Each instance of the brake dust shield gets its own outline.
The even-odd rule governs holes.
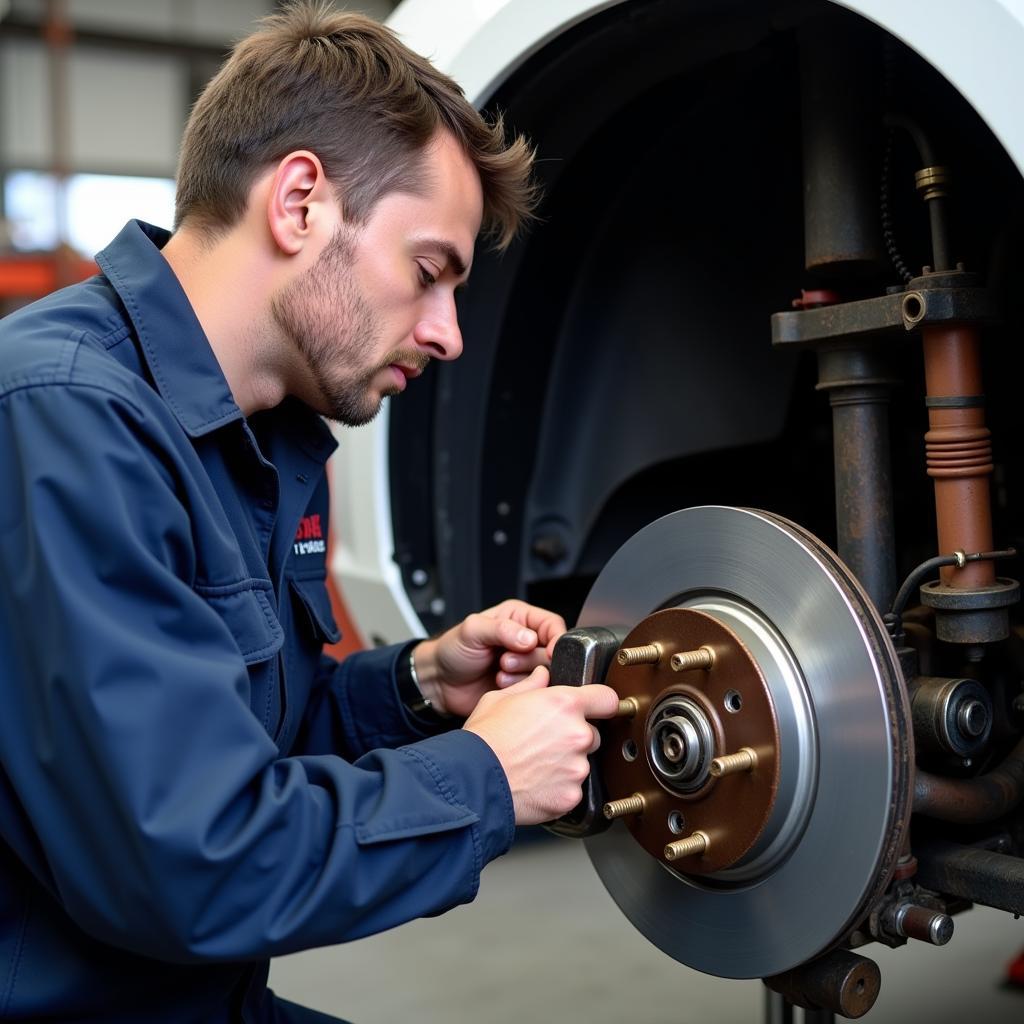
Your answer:
[[[606,680],[623,698],[632,697],[637,713],[606,723],[597,765],[608,798],[624,800],[622,816],[607,830],[584,843],[600,878],[622,911],[650,941],[683,964],[726,978],[766,977],[790,969],[843,941],[890,881],[909,820],[912,757],[908,710],[892,645],[871,602],[836,556],[804,529],[767,512],[729,507],[699,507],[668,515],[638,532],[608,562],[587,598],[577,627],[614,627],[630,631]]]

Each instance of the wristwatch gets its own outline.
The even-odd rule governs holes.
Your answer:
[[[399,698],[406,710],[413,718],[416,723],[428,727],[435,727],[452,723],[456,717],[438,711],[431,700],[422,693],[416,671],[414,659],[415,650],[421,640],[414,640],[405,646],[398,656],[395,672]]]

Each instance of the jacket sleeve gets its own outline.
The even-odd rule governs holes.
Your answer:
[[[406,643],[361,651],[350,655],[340,662],[326,654],[321,656],[316,682],[294,750],[303,753],[340,753],[352,759],[377,748],[395,748],[458,727],[462,720],[453,717],[449,725],[438,728],[425,724],[405,709],[399,696],[396,678],[396,662],[410,649]]]
[[[281,758],[247,704],[248,676],[238,645],[218,614],[192,589],[197,555],[180,482],[183,455],[166,411],[135,394],[84,384],[22,387],[0,398],[0,657],[3,664],[0,751],[7,780],[0,812],[2,835],[81,928],[102,941],[171,961],[259,958],[363,936],[473,899],[483,864],[508,849],[514,832],[511,800],[501,766],[483,741],[462,729],[389,750],[369,750],[353,764],[328,754]]]

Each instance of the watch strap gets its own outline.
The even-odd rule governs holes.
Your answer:
[[[449,724],[453,721],[453,717],[440,713],[435,707],[432,701],[422,693],[415,667],[414,654],[416,648],[421,641],[415,640],[405,646],[399,653],[396,663],[395,674],[399,698],[406,710],[417,724],[430,727]]]

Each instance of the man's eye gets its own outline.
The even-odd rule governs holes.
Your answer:
[[[436,277],[431,274],[422,264],[417,264],[419,272],[421,286],[428,287],[436,283]]]

